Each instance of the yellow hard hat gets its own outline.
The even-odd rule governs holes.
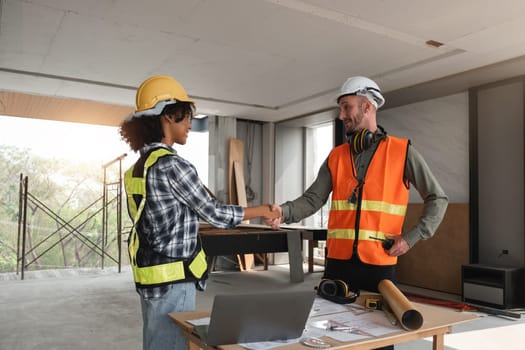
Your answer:
[[[156,75],[145,80],[139,87],[136,94],[136,111],[130,117],[135,118],[147,115],[157,115],[161,113],[165,106],[171,104],[179,102],[187,102],[194,103],[194,101],[189,98],[184,88],[180,83],[170,76],[164,75]]]

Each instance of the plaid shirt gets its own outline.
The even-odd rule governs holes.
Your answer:
[[[199,178],[195,167],[189,162],[176,154],[173,148],[161,143],[153,143],[142,148],[140,152],[144,154],[153,148],[163,147],[171,151],[176,155],[161,157],[147,172],[146,201],[138,229],[140,236],[147,241],[152,249],[156,252],[171,258],[189,258],[195,252],[198,236],[199,218],[218,228],[233,228],[243,220],[244,210],[241,206],[233,205],[225,205],[212,198]],[[138,293],[147,299],[161,296],[169,289],[170,285],[152,288],[137,288]]]

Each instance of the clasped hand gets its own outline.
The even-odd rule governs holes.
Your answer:
[[[270,213],[273,215],[268,215],[270,216],[264,218],[264,223],[267,225],[272,227],[272,229],[279,229],[280,225],[283,221],[282,214],[282,208],[277,204],[273,204],[271,205],[270,206]]]

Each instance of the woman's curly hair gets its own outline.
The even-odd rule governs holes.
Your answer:
[[[134,151],[138,151],[143,147],[148,144],[161,141],[164,136],[161,123],[161,116],[165,115],[174,117],[176,122],[180,122],[189,116],[190,118],[193,117],[195,108],[193,103],[189,102],[179,102],[165,106],[160,115],[146,116],[135,118],[131,118],[124,121],[120,126],[119,132],[123,141],[129,144],[130,148]]]

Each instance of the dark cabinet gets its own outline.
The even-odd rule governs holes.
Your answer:
[[[525,268],[519,267],[501,267],[479,264],[462,265],[462,298],[465,302],[504,309],[521,307],[525,306]]]

